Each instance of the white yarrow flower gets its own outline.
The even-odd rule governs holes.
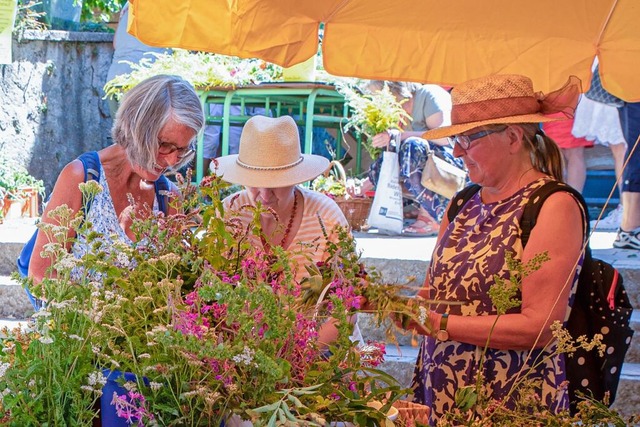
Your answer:
[[[40,337],[39,341],[44,344],[50,344],[54,342],[53,338],[52,338],[49,336],[43,336],[41,337]]]
[[[0,363],[0,379],[4,378],[5,375],[7,370],[11,365],[10,364],[5,362],[6,363]]]
[[[253,350],[246,346],[245,345],[243,352],[243,353],[237,355],[232,358],[233,361],[238,364],[243,364],[247,366],[249,366],[253,360],[253,357],[255,353]]]

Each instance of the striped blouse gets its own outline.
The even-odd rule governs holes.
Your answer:
[[[287,249],[293,253],[292,259],[297,269],[296,277],[299,281],[307,274],[304,266],[312,263],[316,263],[326,258],[327,242],[323,234],[322,228],[325,229],[330,241],[337,241],[337,236],[335,230],[336,226],[348,227],[348,223],[344,215],[336,203],[330,198],[323,194],[306,189],[302,187],[297,187],[304,200],[304,207],[302,221],[290,245]],[[252,204],[247,190],[228,196],[223,202],[226,211],[246,205]],[[251,212],[245,210],[240,213],[240,217],[247,222],[251,220]]]

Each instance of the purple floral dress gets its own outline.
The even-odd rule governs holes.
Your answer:
[[[530,184],[507,199],[495,203],[483,204],[478,192],[468,201],[445,231],[442,239],[435,249],[429,272],[432,299],[458,301],[463,305],[438,305],[435,311],[468,316],[492,315],[496,313],[487,292],[494,283],[494,274],[507,279],[509,274],[504,255],[511,250],[515,259],[521,259],[523,250],[521,240],[520,220],[525,206],[534,190],[547,182],[549,178],[543,178]],[[454,407],[456,389],[469,385],[476,385],[477,365],[484,347],[453,341],[440,342],[430,337],[425,337],[419,353],[414,376],[415,401],[431,407],[431,425],[443,414]],[[528,366],[546,358],[527,378],[542,378],[542,386],[538,393],[552,412],[568,408],[568,396],[566,388],[560,385],[565,381],[564,358],[558,355],[550,356],[554,349],[529,351],[511,350],[501,350],[488,348],[483,365],[485,386],[492,398],[501,399],[507,395],[520,372],[529,372]],[[573,282],[569,308],[572,303],[578,276],[576,271]],[[509,313],[519,312],[519,308],[514,308]]]

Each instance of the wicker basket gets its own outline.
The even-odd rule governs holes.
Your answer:
[[[339,206],[353,231],[363,231],[368,229],[367,220],[373,198],[351,198],[340,197],[335,199],[336,204]],[[332,170],[337,177],[346,187],[346,174],[342,165],[336,161],[332,161],[330,167],[325,174],[329,174]]]
[[[398,417],[395,425],[406,427],[427,426],[429,422],[430,407],[409,401],[399,400],[394,402],[392,406],[398,409]]]
[[[336,202],[344,214],[353,231],[362,231],[368,229],[367,219],[372,202],[372,198],[351,198],[349,199],[335,199]]]

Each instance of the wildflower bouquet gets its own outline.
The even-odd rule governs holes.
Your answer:
[[[367,94],[363,94],[358,90],[347,84],[342,84],[337,87],[342,94],[353,112],[345,126],[345,131],[352,129],[368,138],[365,147],[373,160],[379,157],[382,149],[371,146],[371,138],[377,134],[384,132],[390,129],[398,129],[403,127],[411,118],[402,107],[401,103],[397,101],[386,85],[382,90]]]
[[[360,346],[348,339],[353,331],[352,316],[358,307],[357,286],[363,279],[354,265],[354,247],[346,232],[331,253],[321,276],[329,283],[320,303],[303,299],[305,285],[295,282],[289,260],[290,254],[278,247],[256,247],[251,237],[260,234],[258,207],[255,223],[247,226],[225,217],[218,194],[222,186],[217,177],[208,177],[198,189],[185,180],[179,214],[135,222],[139,243],[133,246],[109,244],[109,237],[90,232],[90,226],[61,206],[53,212],[60,225],[41,229],[60,243],[47,245],[45,253],[53,259],[56,277],[31,288],[35,295],[47,301],[46,307],[37,313],[28,331],[6,331],[0,361],[0,390],[6,390],[1,404],[6,425],[89,425],[98,418],[97,401],[116,410],[118,417],[138,425],[219,425],[236,415],[257,425],[290,425],[323,426],[333,422],[352,422],[358,425],[384,425],[386,412],[401,392],[394,379],[374,367],[382,356],[379,345]],[[90,241],[95,251],[77,259],[67,253],[64,246],[68,227],[76,229]],[[339,331],[338,340],[325,350],[317,340],[317,327],[330,316]],[[100,397],[107,377],[114,376],[125,389]],[[82,184],[85,194],[100,191],[96,182]],[[385,401],[380,410],[370,406],[373,401]],[[202,198],[213,201],[208,205],[202,204]]]

